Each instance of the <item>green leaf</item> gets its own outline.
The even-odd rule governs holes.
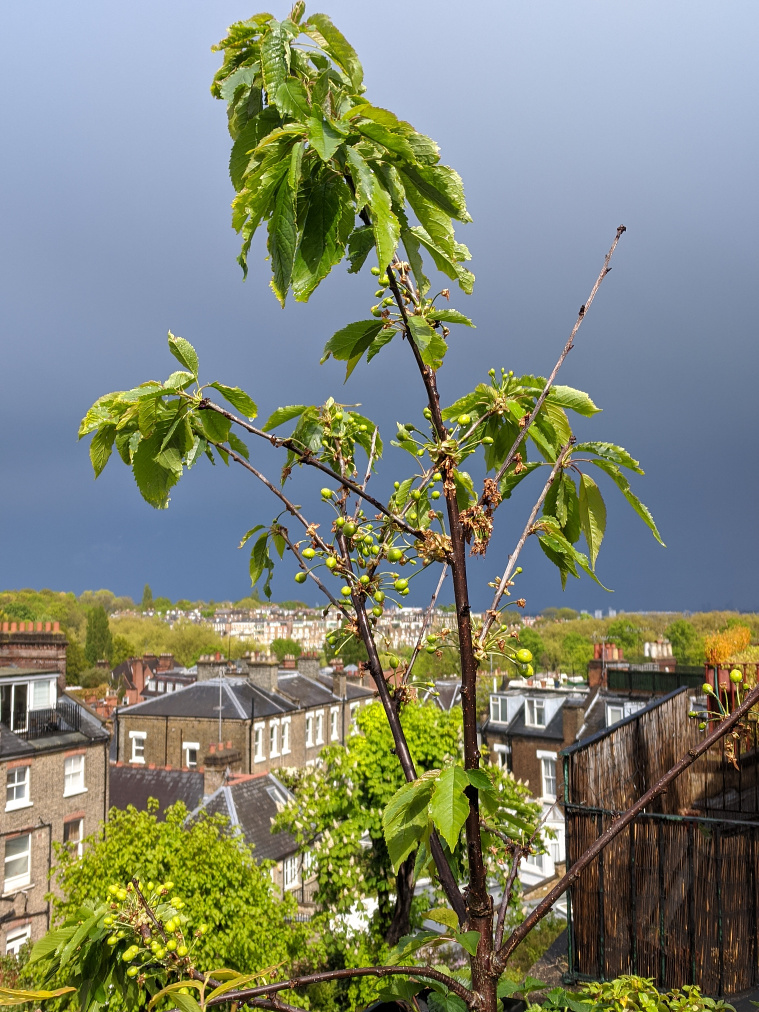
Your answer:
[[[376,178],[372,189],[370,204],[379,268],[384,271],[392,261],[400,238],[400,224],[392,209],[392,201],[390,193],[382,184],[381,179]]]
[[[464,1001],[456,995],[451,992],[443,994],[433,992],[428,996],[427,1003],[430,1012],[467,1012],[467,1007]]]
[[[301,416],[306,409],[306,405],[289,405],[277,409],[273,412],[263,427],[263,431],[267,432],[292,419]]]
[[[265,568],[272,566],[268,551],[268,541],[269,535],[267,531],[259,537],[254,544],[251,552],[249,572],[252,586],[256,584],[263,573]]]
[[[277,88],[275,100],[275,104],[281,111],[297,120],[305,122],[310,115],[311,109],[307,93],[303,84],[298,78],[288,77]]]
[[[582,529],[587,541],[591,568],[595,568],[595,563],[605,531],[606,521],[606,510],[604,502],[598,487],[588,475],[583,473],[581,477],[579,498],[580,518]]]
[[[317,13],[310,16],[308,20],[303,26],[303,31],[313,39],[338,65],[347,75],[354,89],[359,92],[363,79],[363,68],[354,49],[326,14]]]
[[[284,307],[292,276],[298,237],[296,221],[295,194],[287,174],[283,178],[277,190],[272,213],[268,223],[268,238],[267,247],[271,258],[272,274],[271,286],[280,304]]]
[[[408,325],[415,343],[419,350],[423,363],[437,370],[442,364],[443,359],[447,351],[447,345],[441,334],[437,333],[423,317],[412,315],[408,317]]]
[[[362,355],[366,351],[383,328],[384,324],[382,318],[362,321],[357,321],[346,326],[332,336],[325,346],[321,362],[323,363],[331,354],[336,360],[347,361],[349,365],[346,375],[346,380]]]
[[[466,294],[471,294],[475,278],[473,274],[461,265],[459,261],[450,257],[439,247],[435,243],[423,227],[419,226],[409,229],[431,255],[436,266],[442,273],[453,280],[457,281],[459,285]]]
[[[318,109],[308,118],[308,134],[310,143],[323,162],[328,162],[333,156],[344,139],[342,135],[337,129],[335,123],[322,110]]]
[[[602,442],[583,442],[575,445],[572,451],[573,455],[579,452],[590,452],[639,474],[645,474],[638,463],[626,450],[614,444]]]
[[[458,505],[460,510],[464,510],[477,500],[472,479],[468,473],[457,469],[453,472],[452,476],[456,487],[456,496]]]
[[[554,385],[549,391],[546,400],[564,408],[568,408],[585,417],[590,417],[602,410],[596,406],[587,393],[568,386]]]
[[[522,465],[521,470],[516,474],[513,469],[503,478],[499,486],[501,494],[504,499],[510,498],[512,493],[518,484],[533,471],[537,468],[544,466],[542,461],[533,461]]]
[[[35,1002],[60,996],[75,991],[74,987],[67,986],[54,990],[34,990],[12,989],[0,985],[0,1006],[12,1006],[24,1004],[28,1002]]]
[[[399,134],[395,133],[376,122],[364,119],[355,123],[356,129],[366,137],[410,163],[414,161],[414,153],[407,140]]]
[[[174,335],[169,330],[168,335],[168,343],[170,352],[192,375],[196,380],[198,375],[199,366],[197,353],[194,348],[189,342],[182,338]]]
[[[429,911],[425,916],[425,920],[431,920],[444,926],[455,932],[459,925],[458,917],[452,909],[444,907],[440,907]]]
[[[369,253],[375,246],[374,230],[368,226],[363,226],[352,231],[348,241],[348,256],[349,264],[348,273],[358,273],[365,262]]]
[[[238,548],[242,548],[253,535],[254,534],[261,530],[265,530],[264,525],[258,524],[251,529],[247,531],[239,543]]]
[[[163,384],[164,389],[171,391],[183,390],[194,382],[196,378],[193,374],[187,371],[181,370],[172,373]],[[148,395],[152,395],[150,392]]]
[[[428,314],[428,319],[449,323],[462,324],[474,328],[475,326],[471,320],[455,309],[440,309],[432,307]]]
[[[231,421],[218,412],[211,409],[206,409],[199,413],[197,417],[209,442],[222,443],[226,442],[230,431],[231,425]]]
[[[652,516],[647,507],[632,493],[627,478],[621,473],[616,465],[610,461],[603,459],[597,459],[591,461],[610,476],[634,510],[649,528],[658,542],[665,547]]]
[[[360,210],[371,203],[375,185],[375,178],[369,165],[356,149],[356,148],[349,144],[346,148],[346,160],[351,171],[351,175],[356,193],[356,208]]]
[[[480,931],[469,931],[461,933],[456,933],[455,937],[458,943],[472,956],[476,955],[481,935]]]
[[[416,781],[403,785],[391,799],[383,814],[383,829],[390,859],[396,873],[402,863],[416,847],[427,829],[429,820],[428,810],[433,784],[431,779],[424,777]]]
[[[277,109],[271,106],[247,122],[235,140],[230,154],[229,167],[230,178],[236,191],[240,191],[243,187],[255,150],[262,139],[282,124]]]
[[[95,474],[95,479],[101,474],[107,463],[111,455],[116,432],[116,425],[106,425],[96,431],[91,441],[89,451],[91,461]]]
[[[138,487],[144,499],[155,508],[164,509],[168,507],[170,489],[178,482],[181,472],[173,468],[169,468],[158,462],[155,458],[160,451],[162,435],[158,430],[149,437],[141,441],[134,452],[132,462],[133,474]]]
[[[200,1006],[194,996],[176,991],[172,996],[171,1000],[181,1012],[201,1012]]]
[[[436,782],[430,805],[430,816],[452,852],[455,848],[469,811],[469,800],[464,792],[469,782],[465,772],[462,767],[452,766],[443,770]]]
[[[418,287],[422,295],[426,295],[430,287],[430,282],[424,273],[422,259],[419,253],[419,248],[420,244],[418,239],[410,229],[404,225],[401,230],[401,238],[406,254],[409,263]]]
[[[472,220],[466,209],[462,180],[458,173],[450,167],[441,165],[404,165],[402,171],[425,201],[434,205],[448,216],[467,223]]]
[[[493,784],[490,775],[486,769],[482,768],[465,770],[467,778],[470,784],[480,791],[493,791]]]
[[[40,960],[48,959],[58,950],[64,946],[76,931],[76,925],[71,925],[56,929],[49,932],[36,942],[33,947],[29,959],[29,964]]]
[[[341,259],[355,219],[355,210],[350,189],[341,177],[322,171],[310,187],[302,237],[295,259],[292,287],[296,300],[307,301],[310,295],[320,282]]]
[[[268,30],[261,41],[261,59],[264,84],[269,96],[270,101],[274,102],[279,88],[285,81],[289,72],[290,61],[289,32],[283,23],[273,20],[269,22]]]
[[[247,446],[235,433],[230,431],[228,442],[231,449],[235,451],[245,459],[249,461],[249,451]]]
[[[244,416],[250,420],[254,420],[257,416],[258,410],[255,403],[248,394],[238,387],[232,387],[218,382],[214,382],[209,385],[220,392],[223,396],[233,407],[242,412]],[[207,412],[206,415],[211,414],[211,412]]]

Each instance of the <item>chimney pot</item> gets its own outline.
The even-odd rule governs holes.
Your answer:
[[[45,622],[45,632],[50,632],[51,630],[51,625],[52,625],[50,621],[46,621],[48,622]]]
[[[60,629],[60,625],[59,621],[54,621],[53,624],[53,631],[54,633],[58,633]]]

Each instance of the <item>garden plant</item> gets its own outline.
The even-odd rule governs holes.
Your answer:
[[[257,404],[236,382],[207,382],[191,342],[170,333],[169,350],[180,366],[165,380],[101,396],[84,416],[79,436],[91,435],[90,456],[97,477],[115,448],[148,503],[163,510],[185,469],[211,462],[240,467],[268,488],[277,506],[273,521],[254,524],[241,540],[251,545],[250,575],[269,594],[271,574],[279,559],[296,567],[295,581],[315,585],[342,622],[333,645],[359,640],[393,739],[393,751],[405,782],[389,800],[380,818],[392,868],[431,877],[446,901],[429,914],[440,930],[402,938],[387,965],[367,965],[294,976],[287,965],[252,965],[244,974],[201,964],[196,956],[206,925],[196,923],[179,887],[169,882],[129,880],[112,884],[99,905],[80,908],[34,948],[32,962],[77,990],[81,1012],[97,1012],[115,987],[130,1007],[176,1007],[188,1012],[228,1005],[288,1011],[305,1006],[307,984],[371,976],[412,1007],[414,994],[430,989],[429,1008],[494,1012],[517,987],[502,975],[514,950],[605,845],[694,759],[735,725],[758,699],[755,689],[725,718],[709,724],[702,742],[606,831],[517,927],[507,930],[507,912],[522,859],[541,846],[539,823],[520,814],[483,759],[477,739],[476,686],[478,669],[492,654],[519,674],[531,673],[532,654],[509,633],[513,609],[525,605],[514,588],[523,546],[533,537],[565,582],[583,573],[593,580],[608,513],[596,476],[614,486],[659,541],[653,517],[632,490],[629,477],[643,471],[628,451],[605,440],[578,441],[572,433],[572,414],[588,418],[599,410],[587,394],[555,381],[606,276],[625,227],[617,227],[594,284],[549,375],[516,375],[507,366],[483,370],[482,383],[451,403],[445,397],[441,371],[449,350],[474,323],[450,302],[473,291],[469,249],[458,240],[453,225],[469,221],[461,178],[441,160],[436,142],[366,97],[358,55],[325,14],[307,14],[301,0],[282,21],[264,13],[233,25],[218,47],[224,58],[211,89],[226,105],[232,145],[233,225],[242,237],[241,266],[246,273],[255,232],[266,227],[273,293],[284,307],[288,294],[303,302],[342,260],[375,290],[365,318],[343,324],[315,354],[345,362],[346,381],[362,361],[390,355],[420,380],[418,414],[407,407],[390,441],[408,472],[382,496],[369,481],[386,444],[374,422],[352,406],[331,398],[321,405],[286,404],[257,427]],[[400,715],[419,695],[414,663],[420,652],[457,651],[462,679],[463,758],[418,774]],[[507,559],[491,559],[492,599],[481,621],[472,617],[467,557],[487,554],[494,524],[517,485],[536,480],[534,502]],[[416,650],[407,662],[384,652],[375,628],[389,602],[404,602],[417,573],[435,567],[439,575]],[[414,954],[455,940],[468,955],[469,971],[455,974]],[[431,609],[447,579],[456,604],[448,630],[427,633]],[[290,490],[305,468],[321,472],[322,494],[306,508]],[[252,450],[263,441],[283,451],[282,476],[264,475]],[[494,859],[504,871],[502,897],[494,910],[488,868]],[[485,480],[476,484],[466,467],[484,468]]]

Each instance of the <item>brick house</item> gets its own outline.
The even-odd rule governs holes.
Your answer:
[[[116,666],[111,673],[111,683],[115,688],[124,690],[124,701],[126,705],[132,705],[145,699],[177,690],[193,683],[197,676],[176,664],[172,654],[163,654],[159,656],[152,654],[145,654],[142,658],[133,657]]]
[[[0,631],[0,667],[15,665],[22,668],[36,668],[46,671],[56,670],[60,676],[59,683],[62,690],[66,683],[66,650],[68,643],[65,635],[60,630],[59,622],[3,621]]]
[[[50,888],[49,875],[54,858],[53,843],[66,844],[81,853],[83,841],[106,818],[108,805],[108,735],[98,717],[79,702],[59,690],[60,668],[23,667],[1,667],[0,672],[0,774],[5,785],[5,798],[0,821],[0,846],[3,852],[2,887],[0,894],[0,953],[17,952],[27,940],[35,941],[47,931],[50,923],[50,906],[45,897]]]
[[[211,766],[246,774],[270,772],[279,768],[314,764],[324,744],[346,740],[358,707],[374,699],[371,689],[352,687],[351,694],[340,695],[340,682],[330,687],[294,667],[278,669],[277,663],[267,660],[247,665],[247,676],[204,677],[188,687],[117,711],[114,715],[115,753],[118,760],[127,764],[194,768]]]

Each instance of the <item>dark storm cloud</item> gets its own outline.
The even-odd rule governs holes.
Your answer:
[[[479,327],[459,338],[439,377],[444,398],[453,400],[494,366],[548,372],[620,222],[628,227],[610,274],[565,366],[561,381],[587,388],[605,412],[581,428],[584,435],[617,441],[640,457],[648,474],[635,487],[654,512],[669,548],[662,550],[610,489],[610,529],[598,566],[611,598],[586,580],[561,595],[557,578],[532,545],[520,588],[534,609],[560,602],[579,607],[660,608],[759,607],[755,588],[756,410],[756,53],[759,12],[755,4],[575,2],[457,4],[428,0],[383,5],[333,0],[322,5],[360,50],[371,97],[434,136],[464,179],[474,223],[460,230],[474,254],[475,296],[454,298]],[[176,490],[168,512],[151,511],[120,464],[93,483],[85,446],[74,439],[79,419],[96,395],[172,371],[164,336],[169,328],[195,343],[208,375],[248,387],[265,415],[279,403],[337,397],[358,401],[385,426],[406,415],[419,390],[399,344],[375,360],[371,387],[361,366],[344,389],[338,365],[315,366],[325,338],[366,311],[373,285],[337,270],[309,304],[280,311],[270,291],[260,245],[245,286],[235,263],[237,240],[229,226],[228,140],[223,109],[207,92],[218,57],[208,51],[230,22],[256,9],[233,2],[140,2],[124,7],[81,0],[77,3],[6,3],[0,13],[3,140],[0,193],[3,398],[0,402],[3,547],[0,586],[104,587],[138,596],[147,579],[158,593],[222,598],[246,593],[246,560],[234,549],[241,531],[272,516],[271,505],[241,474],[195,472]],[[475,606],[522,528],[523,513],[504,511],[502,531],[486,560],[473,567]],[[275,583],[277,596],[291,596],[291,575]]]

